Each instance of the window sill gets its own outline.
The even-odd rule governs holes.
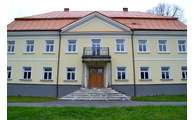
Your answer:
[[[161,79],[161,81],[172,81],[174,79]]]
[[[115,79],[115,81],[122,81],[120,82],[130,81],[127,79]]]
[[[53,82],[53,80],[42,79],[39,81],[46,82]]]
[[[127,54],[129,52],[125,51],[115,51],[115,54]]]
[[[43,52],[43,54],[56,54],[53,52]]]
[[[32,79],[20,79],[20,81],[32,81]]]
[[[187,78],[183,78],[180,80],[187,80]]]
[[[23,54],[34,54],[34,52],[23,52]]]
[[[78,54],[78,52],[65,52],[65,54]]]
[[[178,52],[178,54],[187,54],[187,52]]]
[[[8,79],[7,80],[7,81],[11,81],[13,79],[10,78]]]
[[[64,82],[77,82],[77,80],[64,80]]]
[[[150,51],[146,51],[140,52],[139,50],[138,54],[150,54]]]
[[[152,81],[152,79],[139,79],[139,81]]]
[[[170,52],[168,51],[164,52],[160,52],[159,50],[158,54],[170,54]]]
[[[6,54],[15,54],[15,52],[9,52]]]

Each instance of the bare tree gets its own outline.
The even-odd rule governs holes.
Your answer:
[[[159,3],[157,6],[153,7],[150,9],[146,10],[147,13],[150,13],[164,16],[177,17],[179,21],[184,22],[182,23],[186,23],[187,20],[184,18],[184,10],[182,8],[175,4]]]

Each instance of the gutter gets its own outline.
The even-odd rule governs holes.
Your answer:
[[[134,96],[136,96],[136,84],[135,71],[135,66],[134,53],[134,45],[133,41],[134,31],[135,30],[131,29],[132,33],[131,36],[132,50],[132,54],[133,68],[133,72],[134,86]]]
[[[56,97],[58,97],[58,90],[59,76],[59,72],[60,58],[61,44],[61,30],[57,31],[59,32],[59,42],[58,55],[57,68],[57,79],[56,92]]]

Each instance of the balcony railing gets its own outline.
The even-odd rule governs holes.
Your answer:
[[[109,48],[107,47],[84,47],[83,52],[83,56],[97,56],[95,57],[99,56],[97,57],[104,56],[109,56]]]

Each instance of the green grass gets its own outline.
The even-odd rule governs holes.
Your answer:
[[[186,120],[187,118],[187,106],[139,106],[137,107],[113,107],[105,108],[85,107],[8,107],[7,110],[7,119],[10,120]]]
[[[186,102],[187,100],[187,95],[158,95],[156,96],[143,96],[135,97],[133,96],[131,97],[132,101],[143,101],[158,102]]]
[[[36,97],[32,96],[34,97],[26,96],[7,96],[7,102],[10,103],[31,103],[40,102],[53,101],[59,99],[56,97]]]

